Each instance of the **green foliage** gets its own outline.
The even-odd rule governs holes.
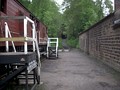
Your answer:
[[[25,5],[39,20],[40,18],[40,21],[44,23],[47,27],[48,29],[48,33],[49,37],[57,37],[58,31],[60,27],[62,21],[60,20],[62,20],[62,16],[60,12],[59,13],[59,9],[56,4],[53,0],[32,0],[31,4],[28,0],[20,0],[23,5]]]
[[[68,36],[68,44],[72,47],[77,47],[75,46],[79,44],[75,43],[78,42],[78,39],[77,39],[80,32],[81,32],[87,29],[92,25],[99,21],[100,20],[104,17],[104,13],[105,11],[103,10],[108,9],[109,11],[109,13],[111,13],[113,9],[111,4],[112,4],[110,0],[96,0],[96,2],[95,2],[92,0],[64,0],[64,1],[63,5],[67,7],[65,7],[64,18],[64,23],[65,23]]]
[[[73,48],[77,48],[78,44],[79,44],[78,39],[77,39],[73,37],[71,37],[71,38],[67,40],[67,43],[69,47]]]
[[[31,3],[27,0],[19,0],[33,13],[43,22],[48,26],[48,33],[49,37],[55,37],[59,36],[60,38],[61,33],[65,32],[66,33],[67,33],[68,40],[67,42],[70,47],[77,47],[79,46],[78,41],[78,37],[79,33],[87,29],[92,25],[100,20],[105,16],[105,12],[107,11],[109,13],[113,12],[113,9],[112,4],[110,0],[64,0],[63,6],[65,7],[64,9],[65,11],[62,15],[59,11],[58,13],[59,9],[53,0],[32,0],[32,3]],[[108,10],[108,11],[106,10],[107,8]],[[61,48],[61,43],[60,46]]]
[[[62,46],[62,40],[63,39],[59,38],[59,44],[58,45],[60,49],[64,48]]]

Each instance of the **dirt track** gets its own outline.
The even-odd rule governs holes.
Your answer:
[[[108,67],[99,61],[91,58],[82,53],[77,50],[72,50],[69,52],[60,52],[59,55],[59,59],[51,59],[46,60],[42,63],[42,67],[41,78],[44,83],[42,86],[38,85],[35,90],[120,90],[120,73],[119,73]]]

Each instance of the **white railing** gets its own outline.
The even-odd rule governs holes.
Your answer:
[[[5,22],[5,38],[10,38],[8,37],[12,38],[12,36],[9,29],[7,22]],[[5,41],[6,45],[6,52],[9,52],[9,42],[7,41]],[[11,41],[14,51],[15,53],[16,51],[16,49],[13,41]]]
[[[49,57],[49,47],[55,47],[56,57],[58,57],[58,38],[48,38],[48,42],[47,42],[47,57]],[[53,44],[54,44],[54,45]],[[53,45],[53,46],[52,46]]]
[[[9,51],[9,45],[8,41],[11,41],[14,48],[15,53],[16,51],[14,43],[16,41],[18,42],[21,41],[19,42],[23,41],[24,43],[24,53],[27,54],[28,52],[28,42],[32,41],[33,43],[33,52],[35,52],[35,49],[37,51],[38,61],[37,60],[38,64],[38,74],[40,77],[40,70],[41,66],[40,55],[38,43],[37,39],[37,35],[34,21],[33,21],[29,18],[25,16],[0,16],[0,19],[9,20],[7,19],[16,20],[23,20],[24,25],[23,23],[24,31],[24,36],[20,37],[12,37],[9,30],[7,23],[5,21],[5,30],[6,34],[5,32],[5,38],[0,38],[0,41],[5,41],[6,43],[6,51]],[[31,37],[27,37],[28,35],[28,30],[27,26],[28,22],[32,24],[32,36]],[[8,37],[9,34],[10,37]]]

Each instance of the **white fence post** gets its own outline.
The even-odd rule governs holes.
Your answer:
[[[27,19],[25,17],[24,22],[24,37],[27,37]],[[28,51],[27,43],[25,40],[24,45],[24,51],[26,55]]]
[[[8,34],[7,25],[5,22],[5,38],[8,38]],[[5,41],[6,45],[6,52],[9,52],[9,42],[7,41]]]

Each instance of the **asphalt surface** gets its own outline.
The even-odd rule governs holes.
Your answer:
[[[43,60],[42,66],[41,77],[41,81],[44,83],[41,85],[36,85],[38,86],[34,89],[37,90],[120,90],[120,73],[107,66],[100,61],[98,60],[92,59],[94,58],[89,57],[83,53],[78,50],[75,50],[75,49],[68,52],[60,52],[59,54],[59,58],[57,59],[48,59],[44,61]]]

